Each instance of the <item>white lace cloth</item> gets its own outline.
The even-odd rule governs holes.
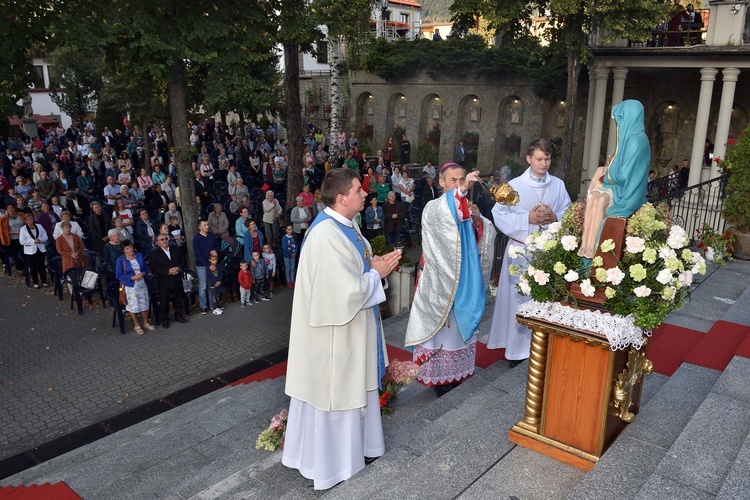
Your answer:
[[[640,350],[644,342],[644,336],[651,336],[651,330],[645,331],[641,328],[634,325],[632,314],[625,317],[596,310],[592,311],[583,309],[578,309],[555,302],[540,303],[532,300],[519,306],[517,313],[524,317],[528,317],[545,320],[554,323],[586,331],[605,335],[610,345],[612,350],[620,350],[633,346]]]

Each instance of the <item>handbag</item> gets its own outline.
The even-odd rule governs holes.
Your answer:
[[[98,273],[88,270],[84,274],[83,278],[81,281],[81,287],[88,289],[95,289],[98,283],[99,277]]]
[[[412,203],[414,200],[414,195],[413,193],[405,196],[403,201],[407,203]]]
[[[183,278],[182,280],[183,284],[183,289],[185,293],[188,293],[192,291],[193,287],[193,283],[191,279],[187,278]]]
[[[125,289],[125,285],[121,283],[120,287],[119,288],[119,293],[118,300],[119,304],[124,306],[127,305],[127,297]],[[124,259],[123,262],[123,274],[126,272],[125,263]]]

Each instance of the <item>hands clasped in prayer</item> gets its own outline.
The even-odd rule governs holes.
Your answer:
[[[402,254],[402,250],[398,249],[382,256],[374,256],[371,263],[371,268],[378,272],[381,279],[387,277],[395,268],[397,266]]]

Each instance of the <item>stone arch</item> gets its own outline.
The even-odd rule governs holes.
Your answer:
[[[455,126],[454,139],[450,147],[455,148],[459,141],[462,141],[467,133],[472,134],[476,134],[476,142],[469,140],[465,145],[468,151],[465,166],[469,170],[477,167],[477,155],[481,139],[480,135],[482,115],[481,102],[478,96],[474,94],[467,94],[459,101],[458,106]]]
[[[406,118],[408,111],[408,105],[406,96],[402,92],[397,92],[392,94],[389,98],[387,106],[385,136],[383,139],[383,144],[391,136],[394,130],[399,127],[406,129]],[[394,142],[398,142],[400,145],[400,137],[398,138],[394,137]]]
[[[369,92],[363,92],[356,98],[355,123],[355,134],[361,144],[362,149],[366,151],[369,150],[369,154],[374,154],[373,145],[373,136],[374,128],[373,121],[375,110],[375,97]]]
[[[417,142],[420,162],[425,163],[427,159],[431,159],[434,165],[438,165],[440,161],[439,155],[440,147],[440,141],[439,137],[442,133],[443,104],[442,99],[438,93],[429,93],[421,100],[419,119],[419,128]],[[435,136],[435,130],[439,131],[436,145],[430,142]],[[430,144],[429,148],[422,144]],[[423,156],[431,156],[428,158]]]
[[[646,124],[647,133],[652,143],[652,167],[657,173],[657,178],[668,174],[671,169],[671,165],[676,163],[679,156],[680,135],[684,119],[682,106],[675,101],[669,100],[663,100],[655,106]]]
[[[511,174],[507,181],[523,172],[525,165],[521,158],[522,141],[521,132],[523,128],[525,103],[521,97],[514,94],[503,98],[498,106],[496,130],[493,159],[495,159],[495,170],[499,171],[502,166],[506,165],[511,167]]]

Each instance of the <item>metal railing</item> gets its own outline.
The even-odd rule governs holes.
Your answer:
[[[704,223],[709,225],[715,232],[723,233],[727,224],[722,215],[726,184],[729,174],[724,175],[705,181],[695,185],[671,190],[665,194],[659,188],[666,180],[667,184],[672,181],[669,177],[649,182],[648,201],[654,204],[666,202],[677,224],[683,227],[691,238],[691,242],[695,243],[696,229],[702,227]]]

